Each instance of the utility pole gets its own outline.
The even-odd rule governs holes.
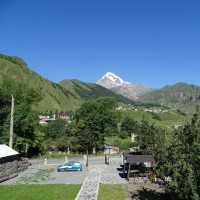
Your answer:
[[[15,100],[12,94],[11,99],[12,97],[11,104],[11,110],[10,125],[10,131],[9,146],[11,148],[13,148],[13,133],[14,119],[14,102]]]
[[[87,169],[88,167],[88,151],[87,149],[87,153],[86,164]]]

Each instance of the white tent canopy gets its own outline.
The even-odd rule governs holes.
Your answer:
[[[15,155],[19,154],[19,153],[11,148],[4,144],[0,144],[0,158],[2,158]]]

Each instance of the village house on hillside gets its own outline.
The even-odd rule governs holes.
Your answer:
[[[66,112],[61,112],[59,113],[53,114],[52,116],[48,115],[39,115],[39,123],[40,125],[44,125],[48,124],[48,122],[57,120],[58,119],[66,120],[66,121],[70,122],[70,115]]]

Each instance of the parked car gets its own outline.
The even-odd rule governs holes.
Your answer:
[[[57,167],[57,171],[59,172],[72,171],[82,171],[82,164],[80,162],[74,161],[69,161],[69,162],[62,164],[64,165],[60,165]]]

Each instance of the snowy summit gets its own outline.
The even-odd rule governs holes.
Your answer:
[[[119,86],[121,86],[125,84],[130,84],[127,82],[123,81],[123,79],[111,72],[107,72],[101,79],[97,81],[97,85],[98,84],[106,88],[110,88],[108,89],[113,88]]]
[[[107,72],[101,79],[97,81],[97,84],[102,86],[108,89],[110,89],[114,92],[130,99],[135,100],[142,95],[147,92],[151,91],[151,89],[150,88],[143,85],[144,84],[130,83],[123,80],[123,79],[111,72]]]

